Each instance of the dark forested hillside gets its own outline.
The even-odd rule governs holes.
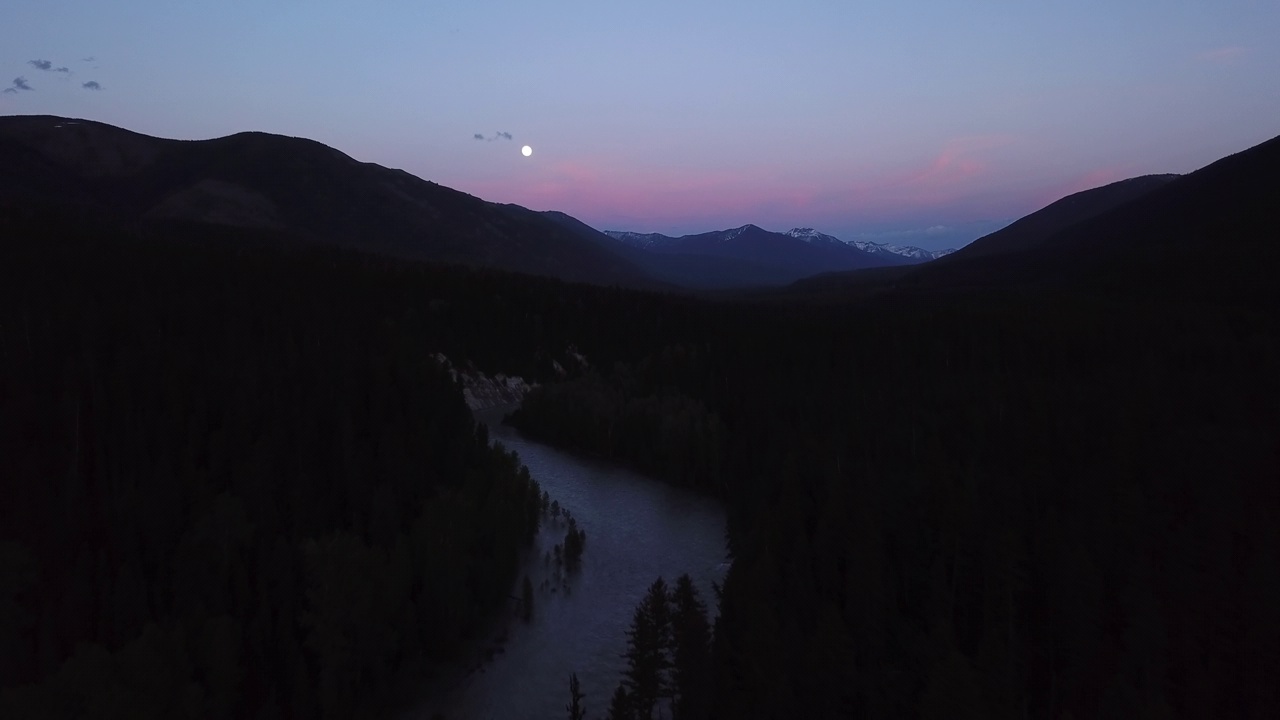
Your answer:
[[[1280,383],[1271,368],[1280,364],[1280,328],[1275,311],[1195,302],[1104,301],[1084,295],[1006,296],[935,305],[813,308],[803,317],[761,310],[749,326],[725,322],[698,353],[655,355],[617,369],[591,402],[581,397],[591,386],[530,395],[520,422],[575,448],[597,437],[599,450],[628,460],[606,437],[583,432],[635,420],[619,397],[681,392],[700,402],[724,424],[722,459],[711,464],[723,475],[735,561],[725,585],[716,632],[716,717],[955,717],[1100,717],[1162,712],[1178,717],[1265,717],[1280,705],[1271,680],[1280,669],[1280,630],[1272,610],[1280,600],[1280,532],[1271,520],[1280,510]],[[582,407],[591,423],[566,423]],[[606,420],[592,413],[609,406],[619,414]]]
[[[720,410],[733,436],[739,490],[735,501],[738,556],[726,587],[720,627],[723,717],[781,717],[799,707],[803,716],[952,717],[959,706],[976,716],[1100,716],[1166,707],[1187,718],[1219,713],[1260,717],[1278,705],[1264,677],[1280,668],[1273,648],[1280,639],[1266,609],[1280,598],[1271,568],[1280,540],[1266,518],[1279,509],[1275,482],[1280,388],[1266,369],[1280,360],[1274,318],[1181,305],[1163,320],[1141,307],[1092,306],[1081,301],[1040,300],[1021,310],[979,306],[893,315],[891,324],[864,317],[832,324],[832,340],[816,334],[794,344],[809,350],[762,361],[742,373],[788,376],[790,388],[761,387],[761,395]]]
[[[286,245],[238,246],[174,237],[146,239],[50,219],[9,217],[0,231],[0,589],[0,715],[7,717],[347,717],[403,664],[416,659],[444,660],[507,599],[520,549],[536,531],[541,491],[512,456],[490,447],[450,377],[429,358],[440,348],[422,317],[428,306],[401,302],[405,277],[340,254],[310,254]]]
[[[724,450],[724,427],[717,416],[700,402],[668,386],[655,386],[646,363],[656,361],[670,368],[697,366],[696,358],[685,357],[687,353],[697,354],[697,347],[668,346],[659,357],[650,359],[638,369],[647,382],[639,382],[627,366],[618,364],[608,381],[593,371],[575,379],[534,388],[507,421],[528,436],[627,464],[671,482],[714,493],[722,493],[725,479],[720,471]]]

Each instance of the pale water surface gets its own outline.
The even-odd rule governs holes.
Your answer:
[[[691,574],[710,610],[715,611],[711,582],[721,580],[726,570],[724,510],[718,502],[612,465],[576,456],[521,437],[515,430],[500,423],[505,408],[477,412],[477,418],[489,426],[491,437],[517,453],[544,490],[571,513],[587,536],[581,568],[562,584],[555,579],[555,562],[545,563],[544,553],[563,540],[566,525],[546,524],[525,567],[535,587],[534,621],[510,623],[505,641],[485,643],[490,648],[501,646],[488,663],[423,688],[430,700],[417,707],[409,717],[426,719],[438,712],[447,720],[512,720],[565,717],[568,674],[576,671],[582,684],[589,717],[603,717],[624,665],[625,633],[636,605],[653,579],[662,575],[670,585],[681,573]],[[520,595],[518,579],[512,595]]]

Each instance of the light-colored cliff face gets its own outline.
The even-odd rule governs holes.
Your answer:
[[[521,377],[499,374],[492,377],[481,375],[463,375],[464,395],[469,407],[474,410],[485,409],[502,405],[515,404],[521,402],[528,391],[535,386],[528,383]]]
[[[444,367],[449,370],[454,379],[462,385],[464,396],[469,407],[473,410],[481,410],[504,405],[516,404],[522,401],[524,397],[537,384],[529,384],[524,378],[517,376],[508,376],[501,373],[491,376],[472,370],[458,370],[444,354],[437,353],[434,358]]]

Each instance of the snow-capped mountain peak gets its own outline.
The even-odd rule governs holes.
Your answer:
[[[954,249],[934,251],[912,246],[901,246],[861,240],[847,241],[822,233],[811,228],[794,228],[784,234],[812,243],[841,242],[871,254],[891,254],[919,261],[928,261],[952,253]]]
[[[854,240],[850,244],[864,251],[871,253],[886,252],[921,261],[933,260],[956,251],[954,247],[942,250],[928,250],[914,246],[902,246]]]
[[[783,234],[811,243],[844,243],[839,238],[819,232],[811,228],[794,228]]]
[[[726,242],[732,240],[753,227],[750,223],[743,226],[726,231],[721,239],[721,242]]]

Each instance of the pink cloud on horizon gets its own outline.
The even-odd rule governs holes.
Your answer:
[[[992,156],[994,152],[1018,144],[1019,138],[1007,135],[962,136],[948,140],[927,164],[853,183],[846,192],[836,193],[829,199],[852,209],[899,214],[917,209],[932,208],[957,202],[966,198],[984,195],[988,189],[982,180],[992,178],[997,159]]]
[[[537,210],[556,209],[590,218],[643,218],[656,224],[693,223],[740,217],[742,222],[759,222],[758,216],[780,207],[803,208],[812,204],[816,196],[810,189],[780,183],[776,172],[764,167],[729,170],[636,173],[615,170],[616,163],[591,158],[559,161],[523,181],[504,180],[469,184],[465,190],[486,198],[525,205]]]
[[[913,187],[947,187],[966,182],[982,173],[988,164],[976,156],[976,152],[998,145],[998,141],[990,138],[960,138],[948,142],[943,149],[928,167],[907,177],[901,184]]]
[[[1228,46],[1199,53],[1196,57],[1199,61],[1221,64],[1233,62],[1248,54],[1249,50],[1247,48],[1236,46]]]
[[[609,158],[583,157],[558,161],[518,177],[469,184],[463,189],[486,199],[519,204],[538,210],[562,210],[591,224],[616,225],[638,230],[678,227],[708,230],[754,222],[776,230],[798,225],[847,224],[851,221],[873,223],[915,217],[922,211],[946,210],[959,221],[984,219],[1009,213],[999,192],[990,185],[1006,173],[1008,157],[1000,152],[1022,141],[1006,134],[956,137],[943,143],[928,160],[911,167],[873,173],[852,168],[828,168],[798,177],[793,169],[758,166],[736,169],[621,171],[617,162]]]

